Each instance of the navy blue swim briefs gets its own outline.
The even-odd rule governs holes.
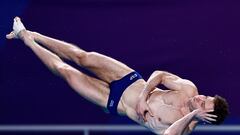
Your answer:
[[[125,76],[119,80],[112,81],[110,84],[110,92],[108,101],[107,106],[108,111],[112,114],[117,115],[118,115],[117,108],[119,101],[122,95],[126,88],[132,84],[139,79],[142,79],[142,77],[138,72],[134,71],[135,72],[132,72]]]

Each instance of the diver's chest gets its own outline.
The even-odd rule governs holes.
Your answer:
[[[162,98],[158,98],[149,102],[149,106],[152,111],[157,118],[163,123],[167,124],[171,124],[173,123],[184,116],[183,112],[182,114],[182,110],[184,107],[184,102],[182,98],[180,97],[166,97]]]
[[[160,122],[161,120],[161,123],[167,124],[171,124],[173,123],[184,116],[181,111],[181,108],[176,107],[172,105],[162,104],[157,103],[157,104],[152,103],[150,104],[149,105],[149,106],[153,113],[155,117],[157,117]]]

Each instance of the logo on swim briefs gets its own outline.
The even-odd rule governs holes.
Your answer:
[[[111,100],[110,105],[111,108],[114,104],[114,100]]]
[[[132,80],[137,77],[137,74],[133,74],[130,78],[130,80]]]

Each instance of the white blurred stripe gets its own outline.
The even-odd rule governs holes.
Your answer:
[[[59,132],[63,131],[68,132],[79,132],[100,131],[149,131],[145,128],[140,126],[124,125],[0,125],[0,132],[35,132],[33,131],[42,132]],[[225,125],[215,126],[211,126],[207,125],[209,126],[197,126],[197,128],[193,131],[200,132],[240,132],[240,125]]]
[[[240,125],[225,125],[213,126],[210,125],[206,126],[197,126],[195,130],[201,132],[205,132],[203,131],[210,132],[217,132],[215,131],[220,132],[240,132]]]

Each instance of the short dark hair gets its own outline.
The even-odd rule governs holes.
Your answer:
[[[229,113],[229,107],[227,102],[226,99],[218,95],[215,95],[214,98],[214,111],[210,113],[216,115],[217,115],[216,121],[212,121],[212,124],[218,125],[222,123]]]

